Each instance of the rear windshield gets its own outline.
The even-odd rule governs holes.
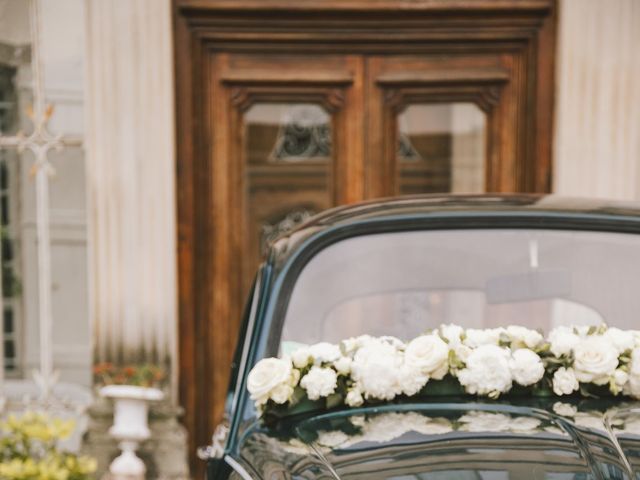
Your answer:
[[[291,295],[284,321],[280,347],[285,352],[301,344],[311,344],[324,341],[335,342],[357,335],[391,335],[405,340],[443,324],[455,323],[464,327],[485,328],[515,324],[547,331],[559,325],[607,324],[628,329],[640,328],[640,235],[602,232],[511,229],[471,229],[464,230],[417,231],[364,235],[340,241],[319,252],[301,271]]]

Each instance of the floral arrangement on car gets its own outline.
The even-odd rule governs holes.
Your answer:
[[[260,413],[278,416],[309,408],[331,408],[339,406],[358,407],[364,404],[387,402],[400,398],[449,394],[467,394],[496,399],[506,393],[552,396],[582,396],[623,395],[640,398],[640,331],[626,331],[605,326],[563,326],[553,329],[546,338],[537,331],[520,326],[486,329],[465,329],[456,325],[443,325],[406,343],[394,337],[373,337],[366,335],[345,340],[338,345],[323,343],[299,348],[283,358],[268,358],[260,360],[248,375],[247,388]]]
[[[115,385],[127,385],[148,388],[161,388],[167,380],[166,372],[164,368],[154,364],[129,365],[121,366],[106,362],[94,365],[93,369],[94,379],[94,385],[98,386]]]
[[[51,479],[85,480],[92,478],[97,466],[95,459],[63,451],[58,447],[58,442],[70,436],[75,428],[75,421],[51,417],[43,413],[28,412],[20,416],[11,415],[4,421],[0,423],[0,478],[12,480]]]

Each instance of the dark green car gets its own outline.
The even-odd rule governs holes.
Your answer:
[[[518,196],[475,196],[407,197],[338,208],[318,216],[275,242],[259,271],[246,309],[227,405],[228,423],[218,429],[207,453],[209,479],[393,479],[397,480],[562,479],[623,479],[637,477],[640,467],[640,404],[622,397],[507,395],[494,401],[460,393],[406,398],[354,408],[299,409],[280,415],[260,418],[246,388],[248,371],[262,358],[285,354],[297,345],[333,342],[364,334],[408,339],[445,323],[480,328],[517,324],[547,332],[558,325],[597,325],[603,323],[629,330],[640,327],[640,209],[638,205],[522,195]]]

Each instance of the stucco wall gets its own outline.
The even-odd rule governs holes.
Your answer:
[[[561,0],[558,33],[556,115],[554,191],[561,194],[619,199],[640,199],[640,2],[636,0]]]

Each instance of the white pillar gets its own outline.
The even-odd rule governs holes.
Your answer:
[[[561,194],[621,199],[640,199],[640,52],[640,3],[636,0],[561,0],[558,30],[559,44],[557,59],[557,82],[554,191]]]
[[[86,0],[86,31],[87,41],[86,64],[86,119],[87,177],[90,296],[90,312],[94,326],[95,356],[97,361],[160,362],[171,358],[171,368],[175,371],[177,315],[176,251],[173,70],[171,0]]]

